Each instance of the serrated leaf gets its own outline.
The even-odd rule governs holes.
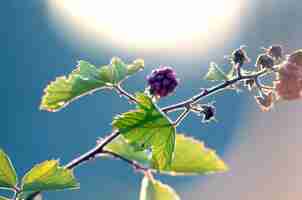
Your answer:
[[[159,169],[159,170],[168,169],[171,163],[175,146],[175,128],[165,114],[160,111],[157,106],[153,103],[151,98],[144,94],[140,93],[136,97],[138,104],[138,108],[132,111],[124,113],[116,117],[115,118],[112,124],[114,128],[118,129],[130,144],[136,147],[136,150],[144,150],[150,148],[152,149],[152,165]]]
[[[197,140],[182,134],[176,134],[176,141],[174,155],[173,159],[170,166],[169,170],[162,171],[162,173],[170,175],[199,175],[213,173],[224,172],[228,170],[228,166],[224,162],[214,151],[210,149],[205,147],[203,143]],[[114,140],[112,146],[109,145],[106,149],[123,156],[131,160],[134,160],[140,163],[151,167],[150,159],[146,152],[139,151],[135,151],[132,146],[124,141],[120,141],[121,138],[115,142]],[[152,167],[157,170],[156,166]]]
[[[180,200],[180,198],[176,192],[169,186],[151,178],[152,177],[149,178],[145,176],[142,181],[140,195],[140,200]]]
[[[149,159],[148,155],[146,151],[136,151],[134,147],[133,146],[128,144],[124,138],[125,137],[120,136],[107,145],[105,146],[104,150],[110,151],[118,154],[130,160],[134,160],[140,163],[145,164],[149,164]]]
[[[45,88],[44,93],[40,107],[42,110],[53,111],[51,112],[57,111],[68,105],[71,102],[83,96],[105,88],[111,88],[111,86],[119,83],[125,79],[130,75],[135,73],[143,68],[143,62],[138,60],[134,61],[133,63],[128,65],[124,63],[121,59],[114,57],[109,65],[98,68],[88,62],[83,60],[79,61],[76,69],[67,77],[63,76],[56,78],[56,80],[52,82]]]
[[[18,180],[17,179],[17,175],[13,165],[10,159],[2,149],[0,149],[0,188],[8,188],[6,189],[14,188],[14,186],[16,186]]]
[[[226,74],[220,69],[216,63],[212,62],[211,61],[210,66],[207,73],[204,78],[204,79],[212,81],[219,81],[228,80],[228,78]]]
[[[76,181],[72,171],[59,166],[59,164],[58,160],[48,160],[50,161],[45,161],[35,166],[23,177],[22,184],[22,190],[27,191],[35,191],[56,190],[71,189],[75,189],[79,187],[79,183]]]
[[[173,175],[186,175],[201,174],[205,174],[219,172],[223,172],[228,170],[228,166],[224,163],[214,151],[205,147],[203,143],[190,137],[180,134],[176,134],[176,145],[175,149],[174,158],[171,165],[171,169],[165,173]]]
[[[8,198],[1,196],[0,195],[0,200],[10,200]]]

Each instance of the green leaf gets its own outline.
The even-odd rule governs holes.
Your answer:
[[[1,196],[0,195],[0,200],[10,200],[8,198]]]
[[[49,160],[35,166],[23,177],[22,184],[22,190],[27,191],[39,191],[52,190],[75,189],[79,187],[78,183],[75,179],[72,170],[67,169],[63,169],[65,168],[59,166],[59,162],[56,160]]]
[[[59,110],[66,106],[71,102],[83,96],[105,88],[112,88],[112,86],[118,84],[124,80],[129,76],[137,72],[143,68],[144,64],[142,60],[135,60],[132,64],[126,65],[128,64],[123,63],[121,59],[114,57],[109,65],[98,68],[88,62],[82,60],[78,62],[77,68],[70,73],[68,77],[64,76],[58,77],[45,88],[40,107],[40,109],[54,112]]]
[[[17,182],[18,181],[16,172],[9,157],[8,157],[2,149],[0,149],[0,188],[6,188],[8,189],[13,188],[16,186]]]
[[[212,81],[219,81],[228,80],[228,78],[226,74],[220,69],[216,63],[212,62],[211,61],[209,69],[207,73],[204,78],[204,79]]]
[[[176,134],[176,141],[174,155],[170,168],[167,170],[162,171],[162,173],[170,175],[200,175],[213,173],[224,172],[228,170],[228,166],[224,162],[214,151],[210,149],[205,147],[203,143],[195,139],[186,136],[182,134]],[[121,137],[109,144],[105,149],[123,156],[131,160],[134,160],[142,164],[149,166],[151,165],[150,160],[147,153],[143,151],[135,151],[132,146],[124,141],[122,137]],[[156,166],[152,166],[156,170],[160,170]]]
[[[134,74],[138,72],[139,71],[141,71],[144,67],[144,60],[142,59],[137,59],[133,61],[133,63],[128,65],[127,68],[127,75],[129,76]]]
[[[227,72],[227,76],[226,74],[228,80],[230,80],[236,77],[237,73],[236,75],[236,70],[234,66],[232,66],[228,73]]]
[[[173,175],[183,175],[204,174],[220,172],[228,171],[228,166],[224,163],[214,151],[205,147],[203,143],[196,140],[190,137],[185,137],[187,136],[180,134],[176,134],[176,145],[174,154],[174,158],[171,165],[171,170],[164,172]]]
[[[124,113],[116,117],[113,122],[113,127],[119,130],[130,144],[136,147],[136,150],[144,150],[150,148],[152,149],[152,165],[160,170],[168,169],[172,161],[173,154],[175,146],[175,128],[165,114],[160,111],[157,106],[153,103],[151,98],[144,94],[140,93],[136,96],[138,103],[138,108],[132,111]]]
[[[145,164],[149,164],[149,158],[146,152],[147,151],[136,151],[134,147],[132,145],[128,144],[124,138],[125,137],[120,136],[107,145],[105,146],[104,150],[110,151],[120,155],[130,160],[134,160],[140,163]]]
[[[158,181],[153,179],[152,177],[149,178],[145,176],[142,181],[140,195],[140,200],[180,200],[180,198],[176,192],[169,186]]]

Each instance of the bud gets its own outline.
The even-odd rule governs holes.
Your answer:
[[[246,86],[250,92],[254,87],[255,87],[256,83],[255,79],[248,79],[244,81],[244,86]]]
[[[256,66],[258,70],[260,70],[266,68],[272,68],[274,65],[274,61],[272,57],[266,54],[262,54],[258,55],[255,66]]]
[[[242,65],[247,62],[249,62],[250,59],[249,59],[245,50],[244,51],[244,46],[239,47],[241,48],[235,50],[235,51],[232,52],[232,60],[234,64],[238,64]]]
[[[134,73],[139,71],[143,69],[144,67],[144,60],[142,59],[135,59],[137,60],[133,61],[133,63],[128,65],[127,68],[127,74],[129,75],[134,74]]]
[[[277,60],[282,58],[282,53],[283,55],[282,48],[280,45],[273,45],[269,47],[270,48],[265,49],[267,54],[273,58]]]
[[[202,121],[203,122],[210,122],[210,121],[215,119],[215,115],[216,111],[215,106],[214,106],[210,104],[204,104],[206,105],[201,105],[200,108],[201,108],[200,113],[204,115]]]
[[[281,68],[278,72],[278,80],[274,82],[277,94],[280,99],[287,100],[293,100],[298,99],[302,97],[302,50],[298,50],[291,54],[285,62],[281,64]]]
[[[260,96],[255,96],[255,99],[257,103],[260,107],[261,110],[265,112],[270,110],[273,106],[274,100],[274,95],[272,91],[270,91],[266,94],[267,93],[262,93],[262,95]]]
[[[165,66],[165,67],[162,66],[158,68],[154,70],[153,70],[149,76],[147,76],[148,85],[150,86],[150,93],[153,95],[160,97],[164,97],[172,93],[175,89],[179,82],[177,78],[176,79],[176,74],[173,68]]]

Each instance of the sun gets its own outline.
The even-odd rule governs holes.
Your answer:
[[[64,21],[68,28],[81,37],[89,38],[96,42],[101,41],[109,41],[113,45],[126,48],[139,49],[182,49],[191,48],[198,45],[206,47],[210,44],[215,44],[222,41],[232,30],[239,23],[240,13],[244,6],[244,0],[49,0],[51,13],[58,23]]]

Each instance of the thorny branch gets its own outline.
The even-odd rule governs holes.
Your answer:
[[[236,83],[239,82],[250,79],[256,79],[273,71],[265,69],[254,74],[250,75],[241,75],[229,80],[210,88],[202,90],[201,92],[188,99],[172,105],[162,108],[161,111],[165,113],[168,113],[176,111],[180,109],[185,109],[184,111],[175,122],[174,125],[178,126],[191,110],[191,106],[193,105],[202,99],[231,86]],[[81,155],[68,163],[65,168],[69,169],[73,169],[82,164],[90,160],[94,159],[97,155],[102,154],[106,154],[114,157],[124,161],[129,164],[137,170],[142,172],[150,176],[152,176],[151,170],[148,168],[141,165],[137,162],[126,158],[116,153],[110,151],[104,150],[104,147],[120,135],[120,131],[113,131],[110,135],[105,138],[93,148],[87,152]],[[134,96],[133,96],[126,91],[119,85],[114,87],[120,94],[126,97],[133,102],[137,103],[137,101]],[[37,192],[32,195],[29,199],[35,199],[33,198],[41,192]]]

